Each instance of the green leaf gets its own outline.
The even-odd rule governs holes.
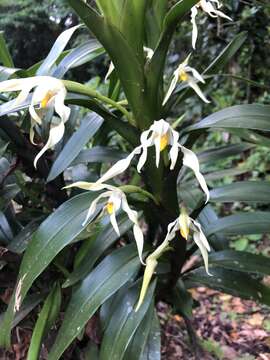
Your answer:
[[[197,155],[200,162],[201,163],[208,163],[223,159],[232,156],[239,155],[243,152],[248,150],[254,147],[254,145],[246,143],[238,143],[240,144],[227,145],[219,147],[212,148],[204,151],[198,154]]]
[[[215,113],[211,115],[191,126],[186,129],[186,131],[190,131],[202,129],[207,128],[211,129],[222,128],[232,128],[249,129],[265,131],[270,131],[270,105],[263,105],[249,104],[247,105],[238,105],[224,109]]]
[[[159,320],[156,311],[154,311],[154,315],[152,319],[151,327],[145,349],[141,359],[139,360],[160,360],[161,358],[161,334]]]
[[[14,64],[12,58],[8,49],[7,44],[4,37],[4,32],[2,31],[0,31],[0,60],[5,67],[14,68]]]
[[[226,185],[222,187],[216,188],[210,191],[210,201],[215,202],[231,202],[240,201],[247,202],[270,203],[270,183],[266,181],[242,181],[240,182],[235,182],[231,184]]]
[[[270,306],[270,288],[262,284],[258,279],[251,276],[247,274],[241,272],[218,268],[210,268],[210,271],[213,276],[207,275],[204,269],[200,268],[189,273],[184,278],[185,284],[187,288],[191,288],[197,286],[205,286],[236,296],[246,299],[257,301]]]
[[[38,228],[41,222],[44,218],[44,217],[40,218],[39,218],[32,221],[23,228],[12,240],[8,245],[8,250],[18,254],[22,254],[25,250],[29,243],[34,233]]]
[[[152,1],[148,1],[147,6],[145,24],[146,29],[145,34],[148,48],[155,49],[156,46],[163,28],[163,24],[164,18],[166,14],[168,4],[168,0],[160,0],[158,1],[154,0],[150,0]]]
[[[36,306],[40,304],[40,302],[44,299],[45,295],[43,294],[32,294],[28,296],[27,296],[19,311],[16,314],[12,323],[11,328],[13,328],[19,324]],[[4,323],[4,314],[3,312],[0,316],[0,325],[1,329],[5,326]]]
[[[52,290],[46,299],[37,321],[34,328],[28,353],[27,356],[27,360],[38,360],[43,338],[48,332],[55,322],[60,310],[61,300],[61,290],[59,284],[57,283]]]
[[[158,331],[157,334],[154,334],[156,329],[154,329],[156,317],[155,308],[152,302],[144,318],[135,333],[132,340],[124,354],[123,360],[138,359],[142,360],[143,359],[149,359],[149,348],[151,345],[156,348],[156,352],[154,360],[158,358],[158,352],[160,355],[160,349],[157,343],[159,339],[160,342],[159,333]],[[157,337],[157,339],[153,339],[153,335]]]
[[[17,290],[19,293],[14,292],[9,304],[8,309],[5,315],[4,324],[0,329],[0,344],[3,346],[9,346],[10,342],[10,334],[11,326],[15,313],[14,308],[16,297],[20,297],[20,302],[22,302],[29,289],[35,280],[50,263],[61,250],[71,242],[82,232],[84,228],[82,224],[85,219],[89,207],[92,201],[97,195],[90,192],[86,192],[74,197],[63,204],[44,221],[35,233],[24,255],[19,272]],[[92,219],[89,219],[89,224]]]
[[[224,250],[225,251],[214,252],[209,254],[209,264],[229,269],[244,272],[248,272],[258,274],[266,275],[270,275],[270,258],[262,255],[258,255],[242,251]]]
[[[18,185],[14,183],[12,184],[8,184],[4,186],[0,189],[0,209],[2,210],[8,206],[11,200],[15,198],[15,197],[20,191],[20,189]]]
[[[106,329],[101,346],[100,356],[100,360],[106,360],[110,358],[112,360],[122,360],[127,349],[137,329],[148,311],[153,298],[155,286],[155,280],[150,286],[145,299],[141,307],[137,313],[134,310],[138,298],[141,282],[136,284],[130,288],[122,299],[117,305],[117,307],[112,315],[109,323]]]
[[[47,183],[53,180],[66,169],[77,156],[83,148],[95,134],[101,126],[104,120],[98,115],[94,113],[89,113],[82,121],[80,126],[78,130],[73,133],[53,164],[48,176]]]
[[[204,72],[205,75],[215,74],[225,66],[229,62],[239,49],[240,49],[247,38],[247,32],[244,31],[237,35],[222,51],[218,56],[208,67]]]
[[[141,90],[144,88],[144,78],[143,67],[136,53],[118,29],[107,21],[92,8],[86,4],[83,0],[68,0],[71,7],[75,10],[78,15],[100,42],[108,53],[116,69],[125,93],[136,119],[142,128],[149,125],[149,114],[147,114],[148,109],[145,103],[146,102],[144,91]],[[125,56],[119,56],[119,54],[125,54]]]
[[[94,314],[100,306],[131,278],[138,271],[140,264],[135,246],[131,245],[117,250],[105,258],[83,281],[73,294],[71,300],[65,313],[65,316],[57,337],[49,355],[48,360],[55,360],[59,359],[65,350],[81,331],[87,322]]]
[[[217,233],[236,235],[269,233],[270,229],[270,212],[263,212],[255,211],[257,212],[242,213],[238,213],[235,215],[231,215],[226,217],[220,218],[212,223],[205,229],[208,236]]]
[[[39,68],[36,73],[36,75],[48,75],[51,73],[52,67],[55,63],[56,61],[62,53],[74,32],[77,30],[78,26],[75,26],[71,28],[64,31],[59,35],[49,53]]]
[[[104,53],[104,50],[100,44],[100,43],[95,40],[96,39],[92,39],[82,44],[77,47],[69,52],[60,62],[57,66],[53,74],[56,78],[62,78],[68,70],[69,70],[82,65],[94,59],[98,56]]]
[[[92,269],[94,265],[99,258],[104,252],[107,249],[119,238],[109,221],[100,233],[95,240],[91,242],[91,245],[87,252],[85,253],[83,258],[79,264],[69,276],[64,283],[62,287],[67,287],[72,285],[87,276]],[[125,214],[121,214],[117,219],[118,227],[119,225],[120,236],[125,233],[131,228],[132,224]]]
[[[98,0],[99,4],[102,10],[104,16],[107,21],[118,29],[120,33],[122,33],[129,45],[133,48],[134,52],[143,64],[143,49],[144,29],[145,7],[146,9],[147,0]]]
[[[118,149],[100,146],[95,146],[90,149],[84,150],[81,151],[76,158],[72,161],[71,166],[72,166],[83,163],[100,163],[98,162],[105,163],[112,163],[124,158],[128,155]]]

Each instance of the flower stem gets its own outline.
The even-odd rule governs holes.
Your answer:
[[[135,123],[132,116],[120,103],[116,102],[109,98],[105,96],[85,85],[72,81],[67,80],[63,80],[64,85],[67,89],[69,91],[76,93],[85,95],[96,98],[102,102],[107,104],[113,107],[121,112],[127,119],[131,125],[135,125]]]

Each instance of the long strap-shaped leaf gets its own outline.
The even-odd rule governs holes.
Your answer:
[[[133,285],[126,293],[122,299],[115,308],[105,332],[101,347],[100,360],[122,360],[125,354],[125,352],[136,331],[146,314],[153,299],[153,295],[155,287],[155,280],[149,288],[149,291],[145,300],[138,312],[134,311],[138,297],[139,289],[138,284]]]
[[[212,129],[221,128],[232,128],[249,129],[265,131],[270,131],[270,105],[246,104],[248,105],[238,105],[224,109],[213,114],[200,121],[186,129],[186,131],[196,130],[208,128]]]
[[[58,360],[65,350],[81,331],[87,322],[94,314],[101,305],[121,287],[132,278],[139,268],[140,264],[135,246],[129,245],[114,252],[106,257],[89,275],[76,290],[73,295],[66,311],[64,320],[52,349],[47,360]]]
[[[203,268],[199,268],[191,272],[184,278],[186,287],[190,288],[203,285],[224,292],[247,299],[258,301],[266,305],[270,305],[270,288],[264,285],[259,281],[248,274],[244,274],[243,272],[235,271],[219,268],[210,268],[212,276],[207,275]]]
[[[137,56],[124,37],[117,28],[108,22],[82,0],[68,0],[71,7],[75,10],[78,15],[105,48],[114,64],[116,68],[123,87],[127,98],[137,121],[142,128],[149,126],[149,118],[147,112],[147,107],[145,106],[144,81],[144,76],[143,69]]]
[[[0,345],[10,347],[10,337],[11,325],[16,312],[34,281],[62,249],[67,245],[78,235],[82,232],[83,228],[82,224],[85,219],[87,212],[92,200],[97,196],[93,193],[83,193],[66,202],[62,205],[44,221],[34,235],[23,258],[19,273],[17,286],[10,301],[5,317],[0,330]]]

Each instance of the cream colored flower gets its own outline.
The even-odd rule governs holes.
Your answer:
[[[106,204],[103,208],[101,215],[106,214],[110,215],[110,220],[113,227],[118,236],[120,236],[120,231],[116,219],[116,213],[121,209],[126,213],[133,224],[133,232],[134,236],[137,246],[140,261],[144,264],[142,257],[144,237],[141,229],[138,222],[138,213],[130,208],[127,200],[126,196],[122,190],[116,187],[106,184],[93,183],[85,182],[76,182],[64,188],[78,187],[78,188],[86,190],[95,191],[107,190],[99,195],[96,199],[92,201],[85,220],[82,225],[85,226],[90,217],[95,213],[98,202],[105,198],[109,198]]]
[[[36,157],[34,161],[35,168],[38,160],[48,149],[52,148],[60,141],[63,136],[65,127],[64,128],[64,123],[68,120],[70,113],[69,107],[65,106],[64,102],[67,92],[61,80],[48,76],[35,76],[37,77],[32,77],[20,79],[15,79],[4,81],[0,83],[0,92],[7,92],[20,91],[20,92],[12,106],[16,106],[25,102],[32,89],[35,88],[33,92],[29,109],[31,117],[31,121],[30,138],[33,143],[34,141],[34,134],[33,129],[35,124],[42,125],[42,116],[46,110],[53,107],[60,119],[57,125],[52,125],[49,133],[49,137],[47,142],[43,148]]]
[[[185,61],[178,66],[178,68],[174,71],[173,78],[171,82],[168,90],[163,101],[163,105],[165,105],[172,94],[178,82],[186,82],[197,94],[204,102],[208,103],[210,102],[205,96],[196,82],[200,82],[205,83],[203,77],[199,74],[197,70],[189,66],[188,63],[191,53],[185,60]]]
[[[211,276],[208,269],[208,252],[210,251],[210,247],[208,242],[201,228],[201,225],[193,219],[187,215],[186,211],[183,208],[179,217],[173,222],[168,225],[167,230],[167,234],[164,241],[158,247],[154,252],[147,257],[146,262],[146,266],[143,279],[143,282],[138,302],[135,311],[138,311],[143,302],[152,277],[156,268],[158,264],[158,260],[164,253],[170,249],[170,241],[175,237],[177,232],[180,231],[181,235],[187,240],[189,234],[189,230],[193,230],[193,239],[200,251],[202,255],[204,262],[206,273]]]
[[[183,164],[191,169],[194,173],[202,189],[206,195],[206,201],[209,201],[209,191],[205,180],[200,171],[199,161],[195,153],[185,147],[178,142],[179,138],[179,134],[173,129],[169,123],[162,119],[156,122],[147,130],[142,133],[140,140],[141,144],[137,147],[124,159],[122,159],[115,163],[95,184],[101,184],[124,172],[130,165],[132,160],[136,155],[140,155],[136,170],[140,173],[147,159],[149,147],[155,146],[156,160],[156,166],[159,167],[160,157],[160,153],[170,145],[169,156],[171,162],[170,166],[170,170],[173,170],[178,158],[179,148],[183,154]]]
[[[192,7],[191,12],[191,22],[193,27],[192,34],[192,45],[195,50],[198,34],[198,30],[196,22],[196,17],[198,13],[199,8],[210,16],[213,17],[218,17],[218,16],[232,21],[232,19],[219,10],[222,6],[222,4],[217,0],[201,0],[196,5]],[[218,5],[216,6],[211,3],[215,3]]]

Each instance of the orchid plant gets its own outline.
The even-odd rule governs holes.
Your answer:
[[[225,129],[230,132],[237,128],[239,139],[248,136],[238,128],[268,131],[265,125],[269,112],[268,106],[242,105],[222,110],[196,122],[183,116],[184,100],[192,96],[208,110],[212,108],[210,80],[230,61],[245,40],[245,34],[239,34],[205,70],[198,67],[201,73],[193,67],[193,54],[198,36],[196,17],[199,10],[202,16],[219,17],[226,21],[232,19],[220,10],[222,4],[218,1],[181,0],[172,6],[169,1],[123,0],[96,0],[92,6],[81,0],[68,0],[69,4],[91,33],[91,40],[64,52],[72,35],[83,27],[75,26],[63,32],[58,38],[45,60],[29,69],[13,69],[6,53],[0,75],[2,131],[9,138],[23,172],[18,188],[9,205],[30,203],[22,200],[30,177],[38,184],[41,195],[32,201],[38,212],[20,224],[20,211],[12,211],[15,237],[4,245],[10,251],[24,253],[13,292],[1,324],[0,333],[0,345],[8,347],[14,322],[24,309],[31,294],[38,288],[39,300],[31,309],[45,301],[35,325],[28,354],[28,360],[38,359],[42,343],[59,316],[60,308],[65,312],[55,341],[49,352],[48,360],[58,360],[73,341],[75,345],[83,338],[88,321],[95,316],[100,318],[102,339],[98,345],[93,344],[99,359],[160,359],[160,330],[155,305],[159,301],[165,301],[184,319],[195,343],[195,357],[200,358],[201,349],[192,325],[192,295],[188,290],[201,284],[220,290],[269,304],[269,289],[261,283],[263,274],[269,274],[269,259],[258,255],[244,254],[228,249],[227,234],[253,232],[252,224],[246,227],[248,215],[260,220],[255,232],[264,232],[270,215],[255,212],[219,218],[212,204],[219,201],[248,201],[248,195],[261,184],[246,184],[248,191],[244,194],[236,196],[237,191],[223,188],[217,192],[208,184],[209,174],[205,174],[205,157],[209,161],[232,154],[233,150],[225,148],[197,154],[194,150],[198,138],[205,136],[208,130]],[[64,78],[66,71],[105,55],[110,65],[103,84],[107,92]],[[188,20],[192,19],[190,46],[184,54],[179,54],[180,62],[171,78],[166,66],[169,48],[179,22]],[[251,145],[242,144],[233,148],[236,155]],[[56,276],[40,282],[52,268]],[[243,278],[252,284],[249,289],[243,288]],[[18,245],[23,232],[28,239]],[[177,111],[180,119],[173,119]],[[254,273],[259,274],[256,280],[252,277]]]

